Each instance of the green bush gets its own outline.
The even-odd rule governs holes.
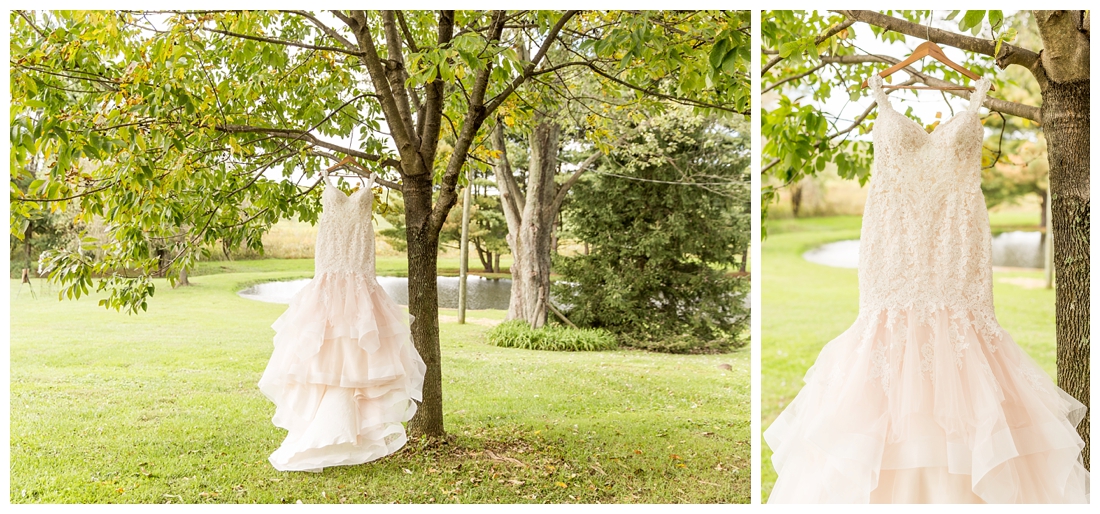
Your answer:
[[[618,344],[614,336],[610,332],[600,329],[577,329],[556,325],[550,325],[537,329],[531,328],[529,324],[521,320],[514,320],[499,324],[487,333],[488,343],[496,346],[523,349],[553,351],[601,351],[617,349]]]

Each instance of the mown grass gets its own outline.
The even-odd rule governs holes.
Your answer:
[[[749,353],[679,356],[630,351],[562,353],[499,348],[482,342],[487,326],[441,323],[446,426],[451,437],[447,444],[428,447],[415,441],[391,457],[366,465],[326,469],[320,474],[278,472],[265,460],[286,434],[270,423],[273,407],[256,387],[271,351],[271,324],[286,306],[242,299],[235,294],[242,284],[306,275],[312,263],[267,260],[229,263],[239,272],[192,276],[194,286],[173,290],[161,281],[148,312],[134,317],[103,310],[93,298],[58,303],[56,293],[35,280],[37,300],[11,281],[10,501],[18,503],[377,502],[747,502],[749,498]],[[470,318],[503,319],[503,311],[469,311]],[[455,311],[443,310],[444,321]]]
[[[312,276],[314,269],[314,259],[256,259],[254,260],[217,261],[202,261],[197,264],[191,275],[196,276],[230,273],[291,272],[298,273],[294,276]],[[407,258],[403,255],[398,256],[376,256],[376,273],[380,276],[404,277],[408,275]],[[485,273],[477,262],[476,256],[471,256],[469,274],[491,278],[511,278],[510,272],[511,256],[503,256],[501,260],[502,273]],[[438,260],[437,268],[439,276],[459,276],[460,261],[458,257],[441,256]]]
[[[849,216],[797,219],[769,220],[769,236],[762,246],[762,286],[761,397],[762,429],[766,429],[803,386],[802,377],[815,360],[821,348],[851,325],[858,314],[858,283],[856,270],[828,267],[808,262],[801,257],[805,251],[827,242],[859,238],[861,217]],[[994,273],[995,308],[998,320],[1020,346],[1053,376],[1055,372],[1054,294],[1052,290],[1024,288],[1009,282],[1019,278],[1041,279],[1042,271],[1014,271]],[[765,444],[762,450],[762,496],[765,502],[776,478],[771,462],[771,450]],[[995,213],[990,216],[993,228],[1018,225],[1026,218],[1015,212],[1003,217]]]

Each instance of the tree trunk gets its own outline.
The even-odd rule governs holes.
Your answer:
[[[479,238],[474,238],[472,241],[481,263],[486,272],[492,272],[492,253],[487,251],[481,247]]]
[[[494,255],[494,268],[491,272],[497,273],[501,273],[501,269],[500,262],[501,255],[502,254],[498,253]]]
[[[1044,230],[1041,234],[1040,246],[1043,247],[1046,243],[1046,239],[1049,233],[1049,223],[1047,218],[1048,208],[1048,197],[1045,190],[1039,194],[1041,202],[1040,227]]]
[[[423,388],[423,398],[416,413],[408,425],[410,436],[414,438],[423,436],[432,439],[445,437],[442,402],[441,355],[439,341],[437,276],[438,234],[431,229],[430,216],[432,209],[432,173],[422,173],[405,177],[403,192],[406,209],[406,224],[409,300],[409,311],[413,318],[411,330],[414,345],[427,367]]]
[[[554,179],[557,169],[557,155],[561,128],[553,121],[540,121],[535,127],[530,138],[530,161],[525,202],[520,219],[513,247],[514,261],[512,265],[513,286],[507,319],[522,319],[536,329],[546,324],[548,309],[550,282],[549,278],[553,229],[553,222],[556,216],[554,205],[556,190]]]
[[[1051,235],[1054,241],[1056,285],[1057,374],[1059,386],[1086,406],[1090,406],[1090,328],[1089,324],[1090,298],[1090,204],[1090,97],[1090,80],[1058,84],[1051,79],[1043,92],[1042,123],[1048,144],[1048,157],[1050,166],[1051,210]],[[1088,412],[1076,429],[1086,443],[1082,455],[1086,468],[1089,467],[1089,434],[1090,418]]]
[[[178,279],[175,287],[185,287],[190,285],[188,278],[188,273],[185,267],[180,270]]]
[[[803,188],[801,182],[792,185],[791,190],[791,200],[792,214],[794,217],[798,217],[800,211]]]

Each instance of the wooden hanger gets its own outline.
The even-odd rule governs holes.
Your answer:
[[[326,169],[326,173],[328,173],[348,165],[350,165],[360,170],[365,173],[370,177],[374,178],[375,173],[359,164],[352,156],[346,156],[336,164]],[[359,180],[363,180],[362,174],[358,174]]]
[[[351,156],[346,156],[336,164],[326,169],[326,172],[330,172],[338,169],[346,165],[351,164],[355,165],[359,167],[358,165]]]
[[[950,60],[940,47],[935,42],[927,41],[920,44],[908,58],[879,73],[880,77],[884,78],[904,68],[925,57],[932,57],[964,75],[972,80],[978,80],[982,77],[970,70]],[[884,89],[947,90],[962,90],[975,91],[973,86],[950,86],[884,86]],[[866,79],[862,83],[862,88],[868,87],[868,83]],[[990,90],[995,91],[994,85],[990,84]]]

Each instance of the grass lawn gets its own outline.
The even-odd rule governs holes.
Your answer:
[[[82,502],[186,503],[207,502],[747,502],[749,498],[749,351],[721,355],[677,356],[641,352],[559,353],[496,348],[482,342],[486,325],[441,323],[446,426],[452,438],[446,445],[426,447],[415,441],[393,456],[362,466],[329,468],[318,474],[277,472],[266,460],[286,434],[270,422],[274,409],[256,386],[273,347],[271,324],[286,306],[242,299],[234,293],[247,283],[311,275],[312,261],[232,261],[233,273],[194,274],[192,287],[173,290],[161,281],[147,313],[131,316],[98,308],[95,297],[58,303],[56,293],[36,280],[37,300],[11,280],[10,501],[15,503]],[[503,311],[470,311],[470,318],[503,319]],[[443,310],[444,321],[455,312]]]
[[[814,362],[821,348],[851,325],[858,315],[858,283],[856,270],[829,267],[808,262],[800,256],[807,250],[828,242],[858,238],[861,224],[860,216],[769,220],[768,237],[762,248],[762,281],[761,402],[762,428],[766,429],[800,390],[805,372]],[[1055,303],[1053,290],[1025,288],[1014,284],[1042,278],[1042,271],[1013,271],[994,273],[995,308],[998,320],[1020,346],[1038,362],[1053,377],[1055,373]],[[762,453],[762,497],[766,501],[776,477],[771,461],[771,451],[765,443]],[[995,213],[990,216],[994,231],[1003,226],[1020,225],[1022,218],[1016,214],[1002,218]]]
[[[191,276],[228,273],[285,272],[298,272],[300,276],[311,277],[315,268],[313,259],[259,259],[255,260],[223,261],[204,261],[197,264]],[[403,256],[376,256],[376,273],[380,276],[406,277],[408,273],[407,257]],[[510,267],[512,260],[510,255],[503,255],[501,259],[502,273],[486,273],[474,255],[469,261],[469,274],[490,278],[511,278]],[[456,257],[444,257],[439,257],[437,266],[438,274],[442,276],[459,276],[460,259]]]

